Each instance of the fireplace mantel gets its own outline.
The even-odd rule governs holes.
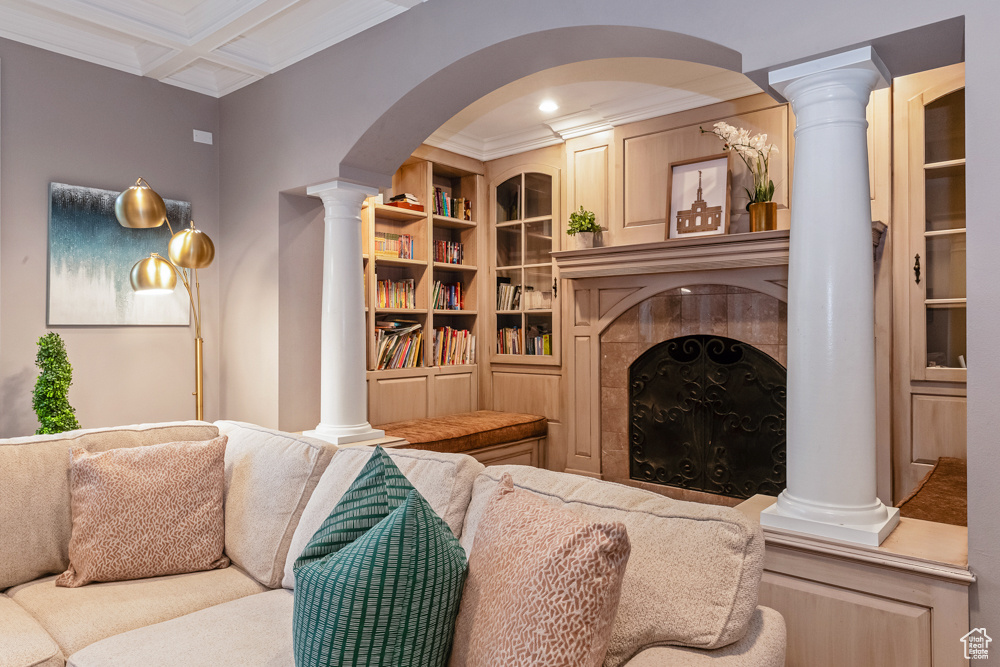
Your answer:
[[[773,266],[787,266],[789,250],[789,230],[712,236],[687,239],[672,239],[659,242],[556,252],[552,253],[560,272],[560,277],[567,279],[653,274]]]
[[[672,239],[659,242],[562,251],[552,253],[562,278],[571,279],[636,275],[758,267],[787,266],[789,253],[789,229],[775,231],[734,234],[683,239]],[[887,226],[883,222],[872,221],[872,237],[876,255]]]

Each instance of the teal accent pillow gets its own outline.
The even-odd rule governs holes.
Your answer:
[[[418,493],[381,447],[377,447],[371,458],[295,562],[293,636],[296,667],[364,665],[370,667],[443,667],[447,663],[467,568],[466,553],[445,523]]]

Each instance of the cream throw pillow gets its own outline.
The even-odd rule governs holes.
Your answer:
[[[548,504],[542,497],[524,490],[515,490],[509,473],[504,475],[488,504],[478,528],[469,559],[469,572],[456,625],[450,667],[599,667],[603,663],[616,614],[630,546],[624,525],[617,522],[591,523],[565,510]]]
[[[71,494],[72,532],[69,544],[69,568],[54,581],[57,586],[78,587],[94,581],[116,581],[184,573],[227,567],[230,561],[224,554],[224,459],[227,437],[221,436],[211,440],[178,442],[93,453],[77,447],[71,448]]]

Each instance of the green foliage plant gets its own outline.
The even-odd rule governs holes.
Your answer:
[[[58,333],[50,332],[40,337],[38,341],[38,350],[35,363],[41,370],[36,382],[33,394],[32,405],[40,424],[36,434],[52,434],[80,428],[75,415],[75,409],[68,402],[68,390],[72,383],[72,367],[68,360],[64,343]]]
[[[599,232],[603,230],[596,222],[596,217],[594,213],[586,210],[581,206],[579,211],[571,213],[567,230],[567,234],[572,235],[584,232]]]

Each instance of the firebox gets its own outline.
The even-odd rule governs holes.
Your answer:
[[[785,487],[786,461],[786,372],[783,366],[764,352],[738,340],[712,335],[690,335],[664,341],[647,350],[629,367],[629,472],[632,479],[738,498],[748,498],[756,494],[778,495]]]

